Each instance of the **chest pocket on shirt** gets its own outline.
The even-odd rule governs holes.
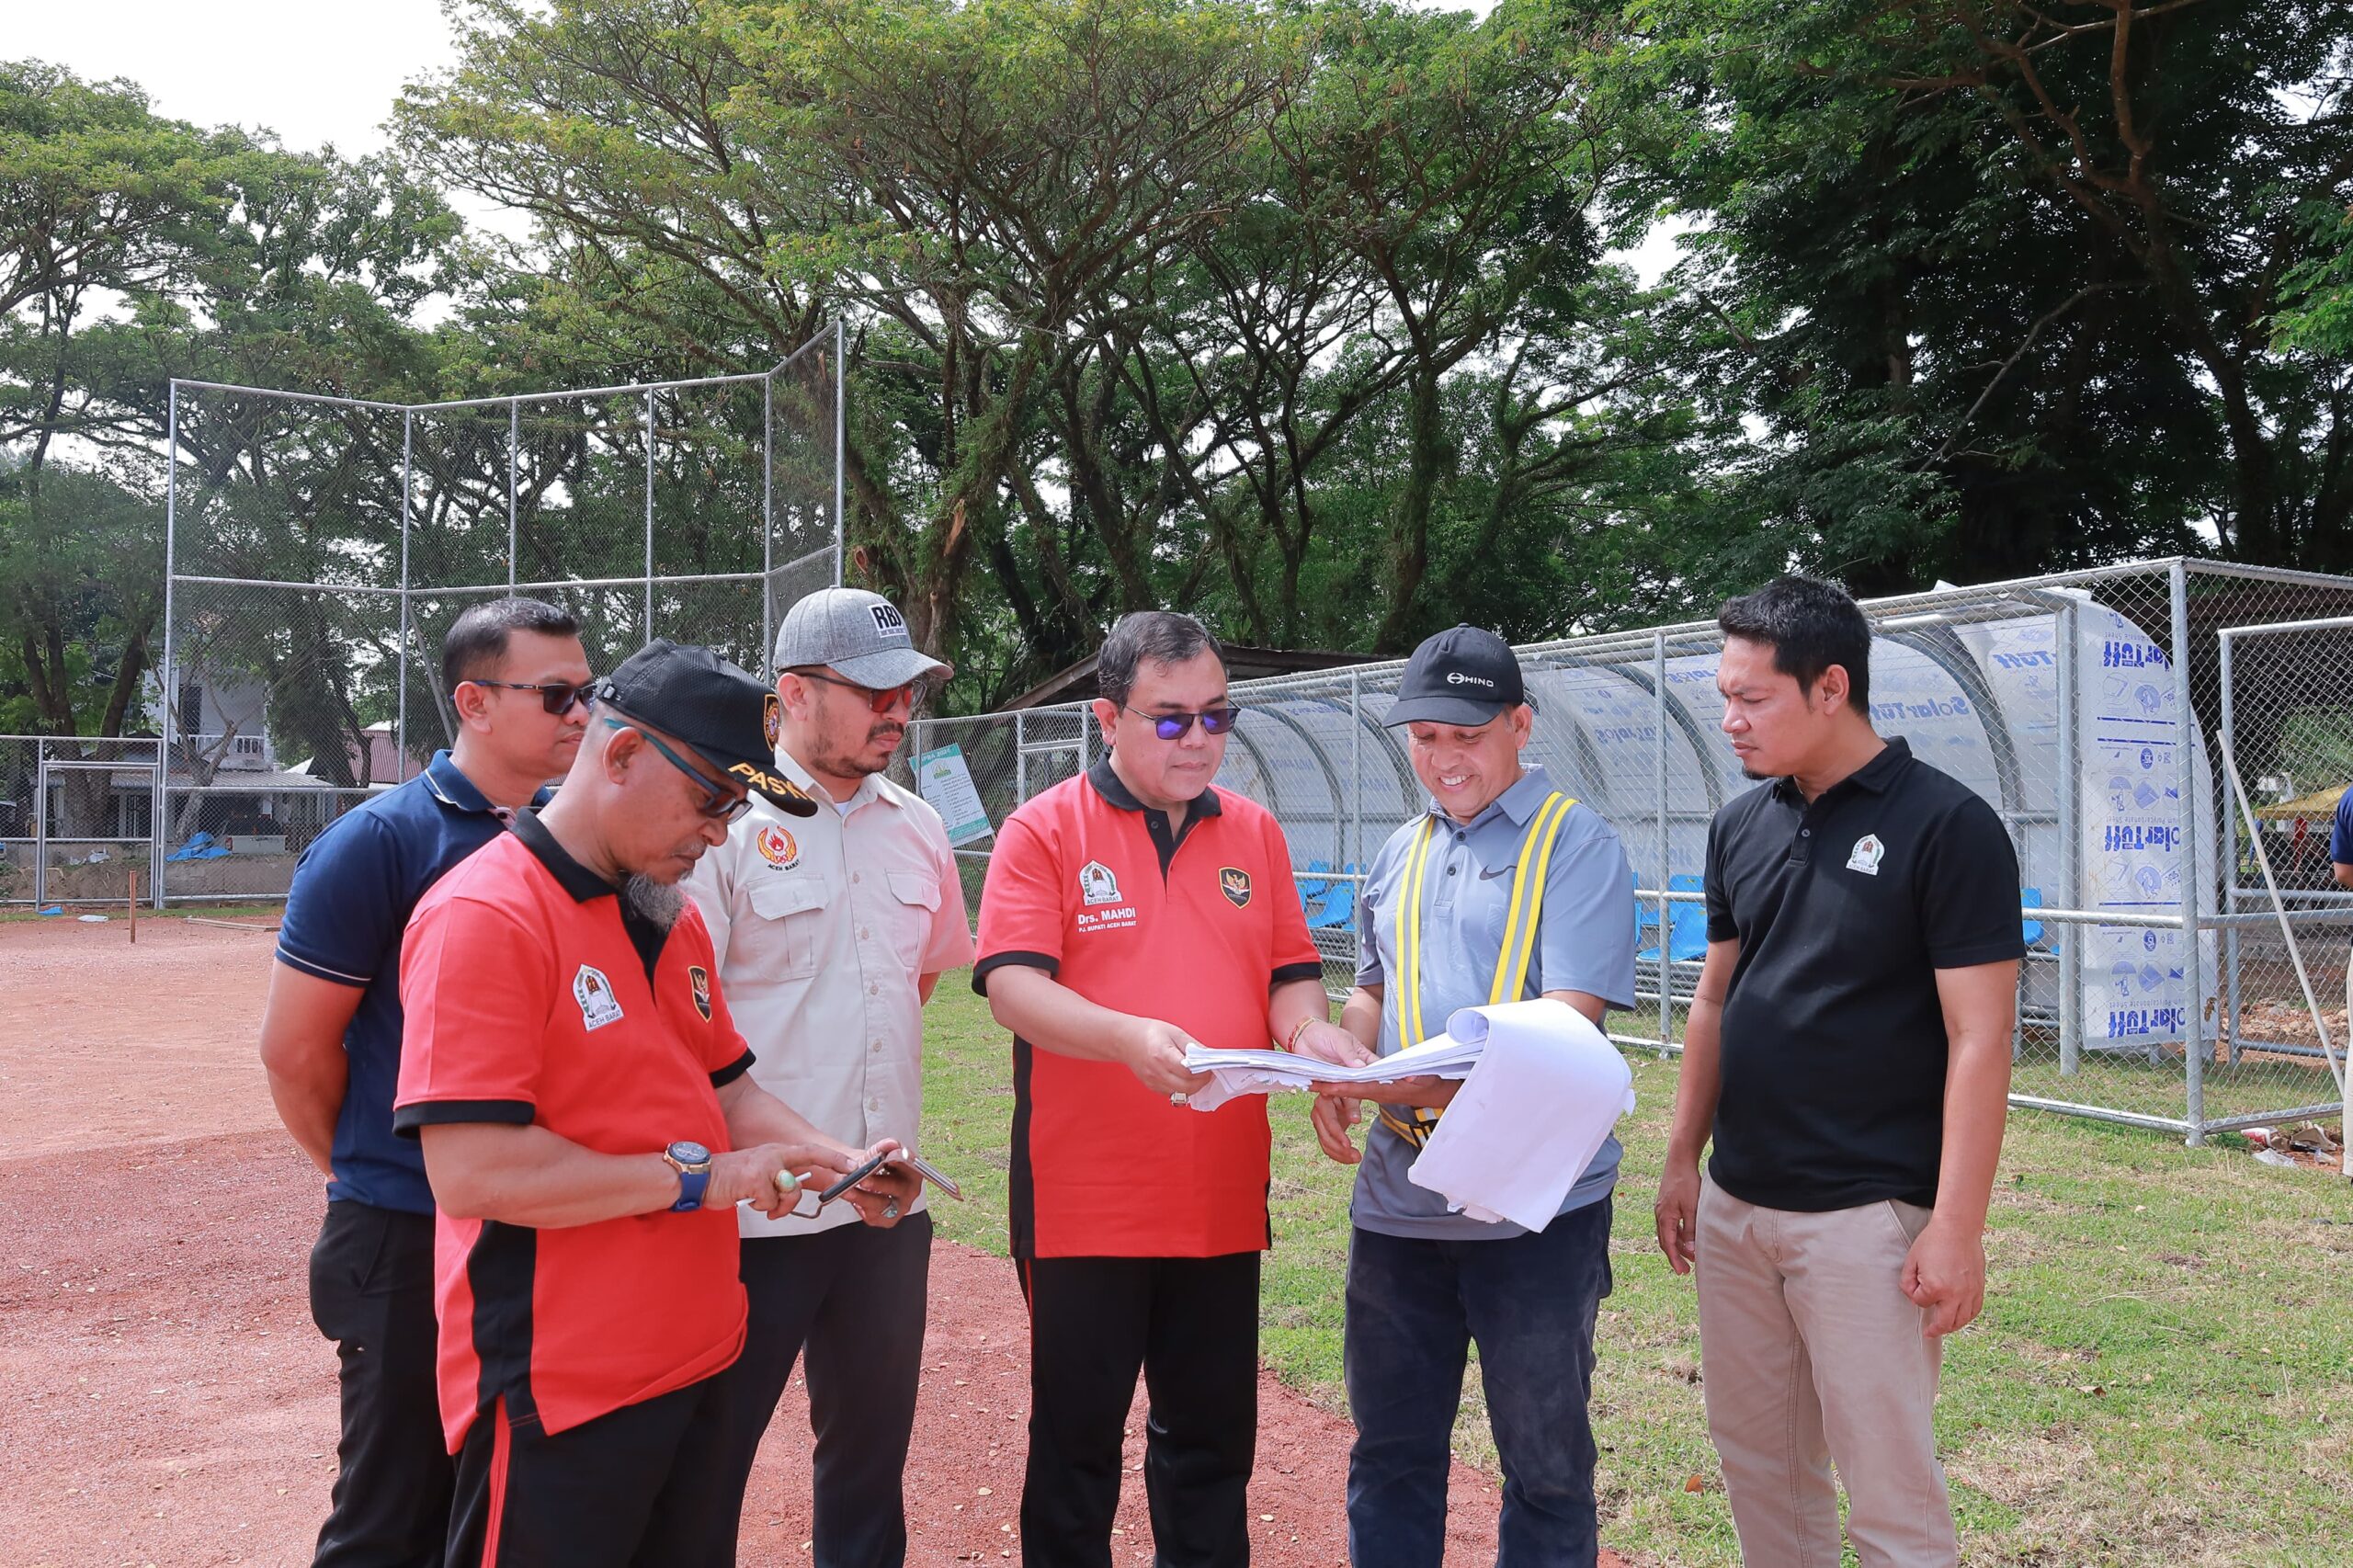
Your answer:
[[[910,973],[916,973],[928,940],[932,919],[940,904],[940,885],[938,878],[919,871],[888,871],[887,883],[892,895],[883,914],[891,952],[905,965]]]
[[[762,943],[764,961],[774,963],[773,977],[783,980],[806,979],[816,971],[820,928],[824,918],[829,889],[817,878],[772,875],[754,884],[749,896],[753,911],[767,926],[768,938]]]

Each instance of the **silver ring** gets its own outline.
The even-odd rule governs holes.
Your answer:
[[[881,1213],[885,1219],[894,1219],[899,1216],[900,1209],[899,1199],[894,1195],[887,1199]]]
[[[1185,1092],[1171,1092],[1169,1098],[1172,1107],[1181,1108],[1188,1106],[1188,1095]]]

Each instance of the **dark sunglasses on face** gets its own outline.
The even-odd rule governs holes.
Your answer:
[[[865,699],[870,710],[877,715],[885,714],[904,699],[910,710],[920,706],[927,690],[927,682],[921,677],[896,687],[881,689],[868,687],[820,671],[803,668],[792,672],[805,678],[841,687],[858,694]]]
[[[749,812],[753,803],[750,796],[730,797],[715,786],[709,778],[679,756],[659,738],[641,726],[607,716],[605,722],[613,730],[633,730],[679,770],[700,786],[705,798],[699,808],[699,815],[713,821],[732,824]]]
[[[1234,706],[1182,713],[1147,713],[1122,704],[1126,711],[1152,722],[1157,737],[1164,741],[1174,741],[1188,733],[1197,720],[1208,735],[1222,735],[1230,731],[1238,719],[1241,710]]]
[[[598,682],[593,679],[581,684],[553,683],[540,685],[478,679],[466,683],[494,688],[534,692],[539,695],[544,710],[551,716],[563,716],[576,705],[592,707],[597,699]]]

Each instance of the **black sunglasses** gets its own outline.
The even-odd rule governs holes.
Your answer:
[[[1199,722],[1205,733],[1211,735],[1222,735],[1230,731],[1240,716],[1242,710],[1232,705],[1197,712],[1153,714],[1121,704],[1126,711],[1153,722],[1156,736],[1163,741],[1174,741],[1188,733],[1195,722]]]
[[[607,716],[605,723],[614,730],[633,730],[681,772],[699,785],[705,797],[698,812],[707,819],[731,824],[740,820],[751,811],[754,802],[749,795],[730,796],[654,734],[642,726]]]
[[[577,685],[568,683],[531,684],[477,679],[463,683],[495,688],[535,692],[539,695],[545,711],[551,716],[563,716],[576,705],[593,706],[597,697],[598,680],[593,679]]]

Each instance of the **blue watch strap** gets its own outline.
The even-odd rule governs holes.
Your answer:
[[[673,1211],[683,1212],[697,1210],[702,1206],[702,1199],[711,1174],[707,1169],[700,1171],[679,1171],[681,1188],[679,1199],[671,1206]]]

